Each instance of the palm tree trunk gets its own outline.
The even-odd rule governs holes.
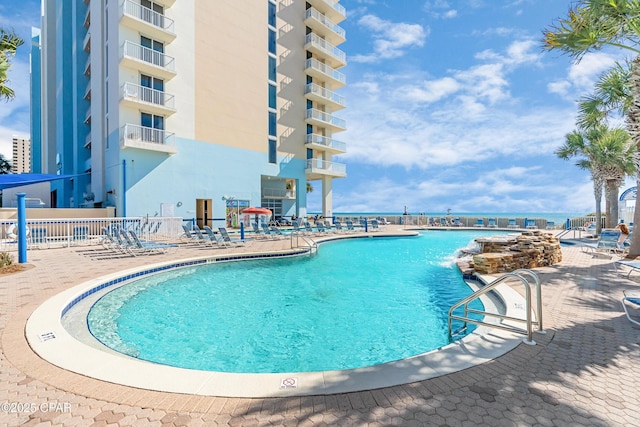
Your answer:
[[[596,234],[600,235],[602,228],[602,223],[601,219],[602,215],[602,208],[601,203],[602,199],[603,187],[601,180],[594,178],[594,192],[596,203],[595,209],[596,219]]]
[[[611,205],[612,189],[610,185],[610,181],[606,179],[605,184],[605,228],[612,228],[611,223]]]
[[[636,56],[633,61],[631,66],[630,87],[633,99],[633,104],[630,108],[626,116],[627,130],[638,148],[633,158],[636,168],[637,190],[640,191],[640,56]],[[633,233],[630,247],[628,257],[633,258],[640,256],[640,233]],[[634,224],[640,224],[640,209],[637,202],[634,211]]]

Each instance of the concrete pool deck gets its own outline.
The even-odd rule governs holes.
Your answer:
[[[619,303],[624,289],[640,289],[638,283],[615,274],[611,258],[593,258],[576,247],[564,247],[562,263],[536,270],[542,280],[546,335],[535,334],[536,346],[521,345],[494,360],[454,373],[410,384],[357,392],[329,395],[257,399],[213,397],[151,391],[107,383],[60,369],[39,358],[29,347],[24,335],[26,319],[46,299],[68,288],[96,277],[146,264],[221,252],[217,249],[181,247],[177,253],[140,257],[109,257],[96,245],[67,248],[29,251],[30,270],[0,277],[0,326],[3,330],[0,366],[0,425],[228,425],[565,425],[638,425],[637,404],[640,399],[640,329],[628,322]],[[290,242],[282,240],[258,242],[243,251],[283,249]]]

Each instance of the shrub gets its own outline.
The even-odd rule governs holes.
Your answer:
[[[13,260],[11,256],[8,252],[0,252],[0,268],[11,265],[13,264]]]

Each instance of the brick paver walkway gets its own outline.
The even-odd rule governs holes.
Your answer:
[[[233,426],[296,425],[503,426],[640,426],[638,407],[640,400],[640,329],[626,320],[620,304],[623,289],[640,288],[637,282],[615,275],[611,259],[593,258],[574,247],[563,248],[564,261],[558,265],[536,269],[542,280],[546,335],[535,334],[536,346],[521,345],[498,359],[457,373],[421,382],[375,390],[337,395],[288,398],[247,399],[195,396],[154,392],[105,383],[64,371],[38,358],[29,348],[23,333],[26,319],[37,306],[53,294],[95,276],[130,267],[177,257],[203,255],[203,249],[181,247],[176,254],[147,257],[104,258],[98,246],[29,251],[29,262],[34,268],[8,276],[0,276],[0,326],[3,330],[0,366],[0,425],[75,426],[173,426],[228,425]],[[285,243],[270,242],[255,245],[248,250]]]

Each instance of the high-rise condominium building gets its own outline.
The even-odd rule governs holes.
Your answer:
[[[346,165],[334,162],[333,156],[346,152],[345,144],[335,140],[333,135],[345,129],[345,122],[334,114],[346,106],[343,97],[335,92],[347,83],[339,69],[347,64],[345,53],[336,47],[345,41],[345,32],[338,24],[347,14],[337,0],[196,0],[43,0],[41,34],[34,33],[32,56],[32,99],[36,110],[32,117],[33,153],[39,158],[37,172],[72,174],[74,178],[55,182],[52,196],[58,206],[115,206],[118,215],[166,214],[199,218],[199,224],[226,214],[232,206],[262,206],[272,209],[276,216],[306,215],[307,183],[311,180],[316,192],[321,190],[323,215],[332,216],[332,179],[346,176]]]
[[[31,157],[30,144],[30,139],[21,138],[14,136],[12,140],[13,157],[12,162],[11,171],[16,174],[23,173],[28,173],[31,171],[30,162]]]

